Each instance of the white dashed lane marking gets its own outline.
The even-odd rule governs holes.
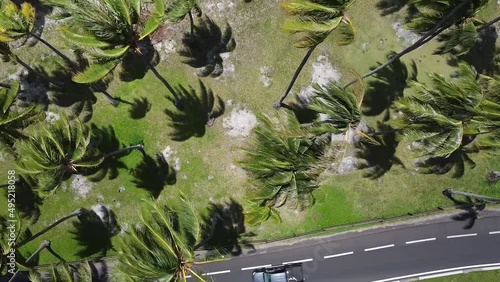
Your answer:
[[[224,271],[210,272],[202,274],[202,276],[214,275],[221,274],[230,273],[230,270],[222,270]]]
[[[478,234],[476,233],[469,233],[471,234],[467,234],[453,235],[445,237],[448,239],[458,238],[467,237],[475,236]]]
[[[352,250],[351,252],[348,252],[336,254],[324,256],[324,259],[326,259],[338,257],[345,256],[353,254]]]
[[[283,264],[289,264],[300,263],[313,261],[313,259],[311,258],[307,258],[309,259],[298,260],[286,262],[281,263]]]
[[[435,238],[425,238],[427,239],[423,239],[411,241],[407,241],[406,244],[412,244],[424,242],[433,241],[437,239]]]
[[[367,252],[381,249],[390,248],[395,246],[394,244],[390,244],[390,245],[379,246],[377,247],[365,249],[364,251]]]

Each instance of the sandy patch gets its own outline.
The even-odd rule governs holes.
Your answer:
[[[408,30],[404,29],[403,25],[401,23],[397,22],[393,22],[392,25],[393,29],[395,30],[396,34],[397,37],[404,40],[404,42],[403,46],[409,46],[413,44],[419,40],[421,37],[417,34]]]
[[[92,189],[93,184],[92,183],[87,181],[85,177],[80,175],[75,175],[72,181],[70,189],[77,194],[74,199],[85,198],[89,194]]]
[[[177,152],[173,150],[170,146],[166,146],[164,150],[161,151],[161,153],[163,157],[167,162],[170,166],[171,165],[173,164],[173,168],[178,172],[181,168],[181,163],[179,157],[175,156]]]
[[[274,71],[275,70],[271,67],[261,67],[260,70],[260,76],[261,74],[260,80],[264,87],[267,88],[271,86],[272,85],[271,76],[273,75]]]
[[[257,124],[257,119],[255,115],[248,109],[239,106],[232,110],[231,114],[227,117],[223,117],[223,126],[226,130],[226,134],[230,136],[237,137],[248,137],[252,130]]]
[[[207,1],[203,3],[202,4],[202,9],[204,13],[208,14],[212,17],[217,18],[226,17],[224,16],[228,13],[234,13],[234,10],[236,6],[235,0],[220,0],[216,1]]]
[[[321,54],[312,65],[312,78],[311,85],[303,88],[299,93],[299,99],[305,103],[308,103],[310,99],[314,92],[314,89],[312,85],[317,84],[324,86],[328,84],[330,81],[337,82],[340,80],[341,76],[340,72],[332,65],[327,54]]]

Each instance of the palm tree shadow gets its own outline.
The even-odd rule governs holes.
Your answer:
[[[491,76],[500,74],[500,55],[500,48],[496,47],[496,42],[498,35],[495,26],[491,26],[479,32],[479,38],[472,49],[464,55],[459,57],[451,56],[448,59],[448,64],[452,66],[458,66],[459,61],[464,61],[475,68],[479,73]]]
[[[370,143],[365,138],[355,144],[355,154],[358,159],[365,160],[357,163],[358,169],[365,169],[363,176],[367,178],[374,179],[380,178],[382,176],[391,169],[395,163],[405,169],[404,163],[399,158],[395,156],[396,149],[399,143],[396,137],[396,132],[389,126],[381,122],[377,122],[377,133],[373,134],[373,129],[371,134],[372,138],[376,140],[379,144]],[[365,132],[369,134],[371,132]]]
[[[151,104],[146,97],[143,97],[139,98],[135,98],[132,103],[131,107],[129,110],[130,117],[134,119],[139,119],[144,118],[151,108]]]
[[[137,188],[148,190],[150,194],[154,199],[158,198],[165,185],[174,185],[176,182],[176,171],[172,168],[161,154],[157,154],[154,159],[147,154],[136,167],[129,172],[134,178],[132,181]]]
[[[289,104],[282,104],[281,106],[286,109],[290,110],[295,116],[299,122],[299,123],[304,124],[311,123],[317,118],[318,114],[316,111],[314,111],[307,107],[307,101],[302,101],[299,95],[295,96],[295,101],[289,102]]]
[[[232,52],[236,48],[236,43],[232,35],[232,29],[227,22],[223,33],[218,25],[209,18],[203,15],[200,22],[194,26],[193,35],[190,32],[184,33],[182,40],[183,47],[177,53],[184,58],[182,62],[187,64],[192,67],[199,68],[197,74],[200,76],[205,77],[209,75],[212,77],[220,76],[223,72],[223,61],[220,55],[222,53]]]
[[[98,149],[101,152],[106,153],[113,152],[123,147],[123,144],[118,139],[112,126],[102,127],[100,128],[93,124],[91,125],[92,137],[89,147]],[[110,180],[117,178],[119,174],[119,169],[126,169],[127,167],[124,162],[122,162],[118,156],[111,158],[107,158],[98,168],[86,171],[84,175],[89,176],[88,179],[93,182],[98,182],[102,180],[107,176]],[[131,153],[129,152],[123,153],[125,154]]]
[[[99,256],[105,256],[112,247],[111,238],[119,232],[119,228],[117,224],[117,218],[113,211],[101,205],[97,208],[97,213],[93,210],[87,210],[83,216],[78,219],[80,220],[72,222],[74,230],[69,231],[74,237],[74,238],[82,248],[77,253],[78,256],[85,258],[95,254],[99,254]]]
[[[403,96],[403,92],[407,86],[407,80],[416,80],[418,72],[417,71],[416,63],[412,60],[411,67],[411,71],[409,71],[407,66],[399,60],[397,60],[374,75],[372,79],[368,83],[367,89],[363,99],[362,110],[363,114],[369,116],[375,116],[380,114],[391,106],[394,100]],[[391,53],[387,56],[392,56],[396,53]]]
[[[466,165],[471,169],[475,168],[475,163],[469,156],[470,153],[476,153],[480,151],[472,146],[467,146],[475,139],[471,138],[467,138],[466,135],[462,144],[460,148],[456,150],[447,157],[433,157],[421,160],[417,160],[415,164],[416,164],[419,173],[428,174],[435,174],[439,175],[446,174],[452,172],[451,177],[454,178],[459,178],[463,176],[465,172]]]
[[[215,250],[222,254],[230,254],[234,256],[239,256],[242,252],[242,248],[246,248],[251,250],[255,250],[254,246],[245,238],[256,235],[252,233],[245,233],[244,217],[242,205],[237,202],[233,199],[221,204],[212,202],[208,208],[208,214],[203,219],[201,234],[203,241],[198,244],[195,248],[203,246],[207,250]]]
[[[40,214],[40,208],[39,206],[43,204],[43,200],[35,191],[32,187],[34,187],[30,181],[21,176],[18,183],[16,183],[15,197],[15,204],[17,212],[24,218],[30,220],[32,224],[36,223],[39,218]],[[7,192],[7,188],[3,190]]]
[[[220,117],[225,112],[225,105],[221,98],[215,94],[200,81],[199,80],[200,88],[199,94],[190,86],[188,90],[182,86],[178,87],[177,92],[184,104],[184,110],[180,111],[176,109],[165,109],[164,112],[168,118],[168,123],[171,128],[171,132],[169,134],[172,140],[179,141],[184,141],[192,137],[200,137],[204,136],[207,126],[209,127],[213,125],[216,118]],[[173,97],[167,96],[167,98],[174,103],[175,101]]]
[[[389,15],[395,13],[399,11],[404,7],[406,6],[409,1],[410,0],[379,0],[379,2],[377,2],[376,6],[380,11],[381,16],[384,16]]]
[[[478,218],[478,215],[480,211],[484,210],[485,206],[485,202],[475,202],[469,197],[465,197],[465,200],[459,200],[453,197],[453,195],[446,193],[446,189],[442,194],[452,201],[457,209],[465,210],[463,212],[458,214],[451,217],[453,220],[466,222],[465,226],[462,228],[467,230],[472,228]]]

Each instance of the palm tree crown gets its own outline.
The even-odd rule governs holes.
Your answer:
[[[200,235],[200,219],[192,207],[182,196],[180,199],[169,207],[150,201],[146,201],[146,207],[141,214],[141,224],[126,232],[120,239],[118,260],[119,262],[116,266],[116,273],[112,276],[119,281],[165,281],[169,282],[180,281],[186,281],[186,276],[191,275],[202,281],[205,281],[191,269],[194,261],[194,248]]]

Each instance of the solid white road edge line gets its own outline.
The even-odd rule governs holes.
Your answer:
[[[387,245],[371,248],[369,248],[364,250],[365,252],[377,250],[387,248],[393,247],[396,245],[392,244],[389,244],[391,245]]]
[[[202,274],[202,276],[215,275],[219,274],[230,273],[230,270],[222,270],[224,271],[210,272]]]
[[[475,236],[478,234],[476,233],[469,233],[471,234],[467,234],[453,235],[445,237],[448,239],[457,238],[466,237]]]
[[[490,235],[499,234],[500,234],[500,231],[493,231],[489,232]]]
[[[420,275],[419,280],[424,280],[428,279],[441,277],[455,275],[459,274],[463,274],[464,272],[460,270],[461,271],[455,271],[447,272],[439,274],[429,275],[425,276],[421,276]]]
[[[348,252],[336,254],[324,256],[324,259],[328,259],[331,258],[344,256],[353,254],[352,250],[351,252]]]
[[[487,264],[475,265],[458,267],[445,269],[431,271],[413,274],[406,275],[402,276],[389,278],[385,279],[371,281],[374,282],[383,282],[394,281],[416,277],[422,276],[424,275],[437,274],[437,273],[453,271],[458,270],[463,270],[477,268],[491,267],[496,266],[500,266],[500,263],[489,263],[491,264]]]
[[[411,241],[407,241],[406,244],[412,244],[424,242],[433,241],[437,239],[435,238],[429,238],[425,239]]]
[[[269,267],[273,266],[271,264],[267,264],[267,265],[254,266],[250,267],[241,268],[242,271],[249,270],[251,270],[259,268]]]
[[[314,260],[311,258],[307,258],[309,259],[298,260],[294,261],[284,262],[281,264],[292,264],[296,263],[309,262]]]

